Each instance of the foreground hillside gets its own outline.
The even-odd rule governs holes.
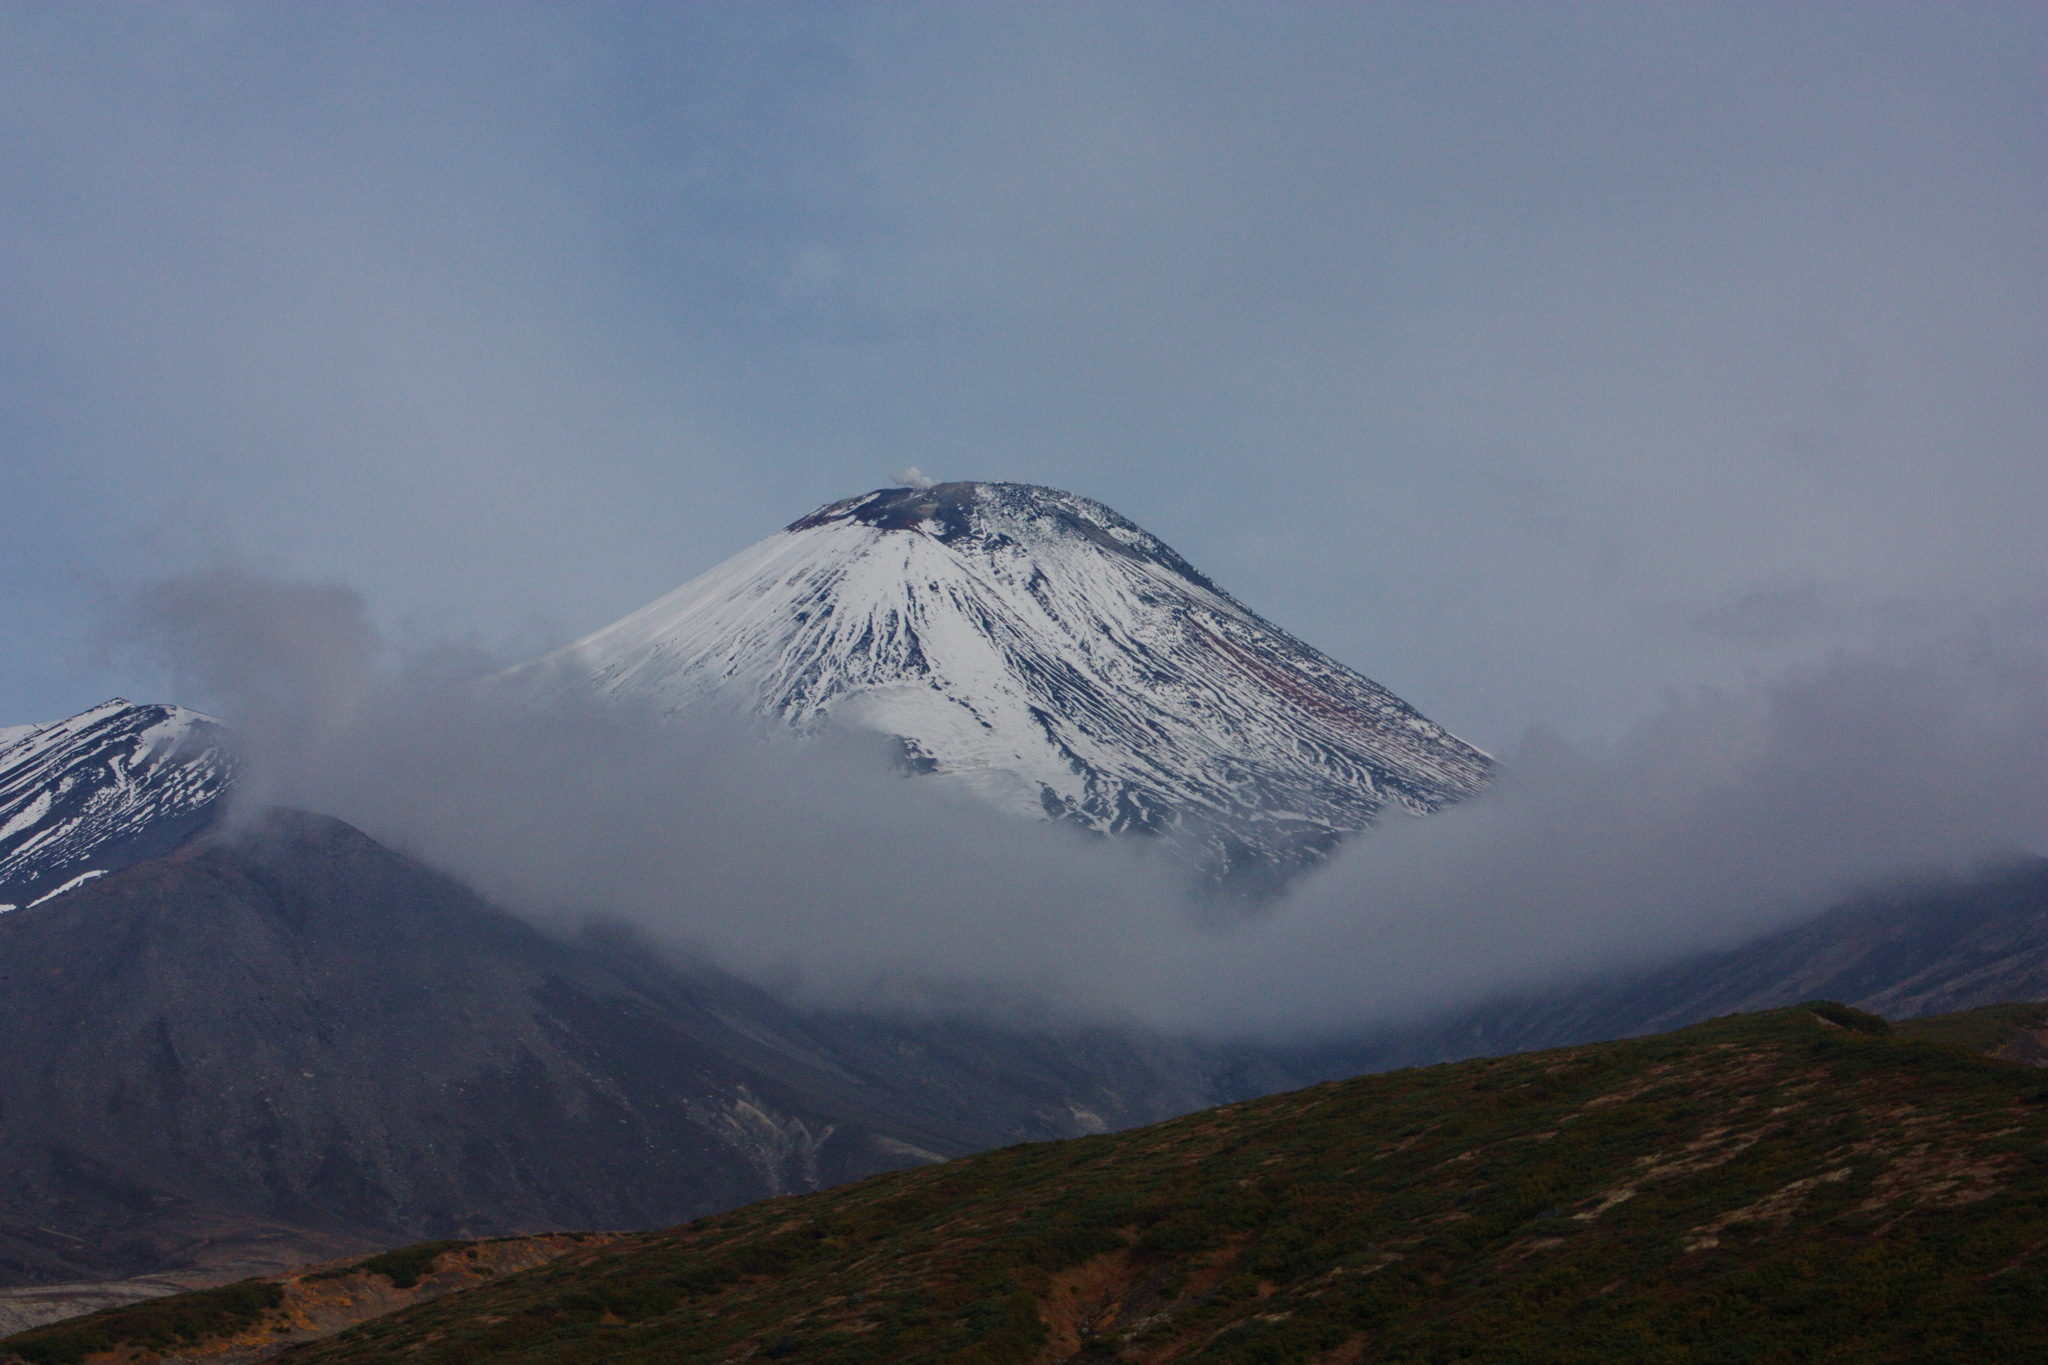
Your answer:
[[[2030,1057],[2045,1011],[2011,1008],[1890,1029],[1872,1016],[1828,1004],[1727,1019],[1652,1038],[1365,1077],[1197,1114],[1124,1134],[1017,1147],[570,1250],[548,1265],[282,1352],[293,1365],[364,1362],[978,1361],[1698,1361],[2022,1359],[2038,1348],[2048,1309],[2048,1085],[2040,1072],[1978,1052]],[[56,1335],[11,1342],[29,1360],[63,1360]]]

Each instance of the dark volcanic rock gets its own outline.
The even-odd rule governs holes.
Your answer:
[[[1160,1043],[1115,1029],[1022,1031],[804,1016],[727,977],[669,967],[623,940],[555,940],[336,820],[275,811],[245,835],[209,838],[0,920],[0,1279],[18,1283],[131,1275],[220,1260],[297,1237],[307,1259],[347,1247],[538,1229],[658,1226],[747,1201],[1003,1143],[1124,1126],[1209,1103],[1198,1067]]]

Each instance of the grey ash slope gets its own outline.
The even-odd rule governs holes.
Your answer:
[[[947,775],[999,804],[1104,831],[1175,832],[1200,844],[1221,873],[1286,873],[1372,823],[1388,806],[1424,814],[1473,794],[1487,783],[1492,761],[1374,682],[1287,634],[1227,594],[1161,541],[1101,504],[1054,489],[1005,482],[878,490],[824,507],[632,615],[530,667],[532,676],[563,675],[604,694],[677,712],[713,704],[734,705],[806,733],[836,722],[896,737],[911,767]]]
[[[0,1284],[88,1280],[258,1259],[288,1262],[428,1238],[561,1228],[658,1226],[740,1203],[981,1148],[1132,1125],[1216,1101],[1192,1057],[1136,1030],[1082,1026],[1033,1028],[803,1014],[712,970],[671,967],[627,941],[551,938],[335,820],[279,812],[245,835],[213,834],[0,921]]]
[[[138,705],[116,698],[65,720],[41,727],[22,727],[0,751],[0,906],[25,907],[68,888],[168,851],[210,823],[235,771],[221,725],[211,718],[178,706]]]
[[[1896,1021],[2010,1002],[2048,1000],[2048,859],[2031,856],[1968,878],[1933,879],[1854,897],[1813,918],[1730,949],[1694,955],[1660,967],[1605,975],[1544,994],[1497,1000],[1285,1059],[1259,1058],[1253,1073],[1325,1077],[1554,1047],[1667,1031],[1724,1015],[1762,1011],[1813,999],[1834,999]]]

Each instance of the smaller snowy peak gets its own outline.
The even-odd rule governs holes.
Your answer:
[[[118,697],[61,721],[27,729],[0,749],[0,905],[34,906],[95,878],[169,851],[211,822],[234,768],[220,721],[198,712],[171,705],[135,704]]]

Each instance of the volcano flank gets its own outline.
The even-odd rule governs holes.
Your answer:
[[[1152,535],[1102,504],[1055,489],[1014,483],[961,482],[874,491],[825,506],[635,613],[526,669],[671,713],[722,703],[808,734],[837,723],[895,738],[909,768],[960,782],[997,805],[1107,833],[1169,834],[1190,844],[1217,877],[1243,884],[1270,883],[1315,861],[1391,807],[1423,815],[1476,793],[1487,783],[1492,762],[1382,687],[1255,614]]]

